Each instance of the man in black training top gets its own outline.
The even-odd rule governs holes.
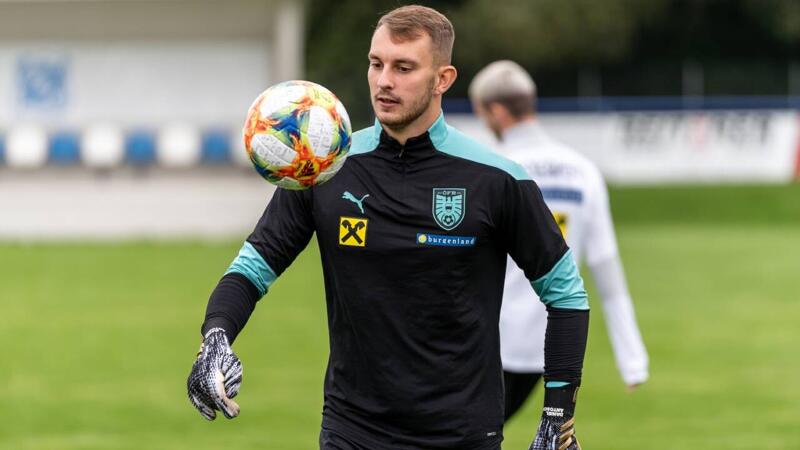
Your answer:
[[[440,100],[456,78],[456,69],[450,64],[454,34],[450,21],[434,9],[406,5],[380,18],[370,44],[368,78],[376,124],[354,134],[349,156],[338,174],[326,183],[304,191],[277,190],[256,227],[210,297],[202,330],[204,342],[188,380],[189,398],[205,418],[214,419],[217,409],[230,419],[240,412],[232,398],[238,393],[243,368],[229,345],[245,325],[257,302],[317,232],[324,274],[330,341],[330,357],[325,379],[320,449],[396,450],[401,449],[500,449],[504,412],[498,325],[507,253],[522,269],[548,310],[545,405],[532,449],[578,449],[573,426],[574,401],[580,380],[588,326],[588,304],[583,284],[571,254],[535,183],[520,166],[471,140],[445,123]]]

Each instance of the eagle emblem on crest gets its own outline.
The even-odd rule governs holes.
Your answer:
[[[464,217],[466,204],[466,189],[462,188],[433,188],[433,217],[437,224],[443,229],[447,231],[454,229],[460,224]]]

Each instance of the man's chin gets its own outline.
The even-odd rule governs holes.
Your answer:
[[[376,116],[379,122],[386,127],[394,129],[399,129],[404,127],[407,125],[406,120],[401,114],[393,113],[389,113],[380,111],[376,111]]]

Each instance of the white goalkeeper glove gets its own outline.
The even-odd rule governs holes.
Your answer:
[[[231,349],[227,336],[222,328],[213,328],[206,333],[187,381],[188,397],[192,404],[201,414],[205,419],[212,420],[216,419],[216,410],[220,410],[227,419],[235,418],[240,412],[240,406],[232,399],[238,394],[242,380],[243,368],[241,362]]]
[[[545,389],[545,398],[543,411],[535,439],[528,450],[582,450],[575,435],[574,424],[574,411],[577,392],[577,386],[568,385],[563,387]]]

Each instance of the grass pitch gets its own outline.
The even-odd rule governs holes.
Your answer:
[[[242,243],[238,240],[222,243],[0,244],[0,336],[3,350],[0,359],[0,449],[164,449],[261,448],[281,450],[316,449],[322,399],[322,378],[327,358],[327,334],[319,256],[313,242],[261,302],[235,347],[245,366],[240,418],[207,423],[193,410],[185,396],[185,380],[199,343],[199,329],[208,295]],[[800,363],[796,355],[800,333],[800,185],[777,187],[725,187],[616,189],[611,192],[618,238],[641,329],[651,357],[651,381],[632,394],[627,394],[617,373],[605,329],[599,299],[590,299],[593,309],[590,338],[577,416],[577,432],[585,449],[796,449],[800,440]],[[505,449],[526,449],[535,429],[541,403],[540,391],[506,429]]]

